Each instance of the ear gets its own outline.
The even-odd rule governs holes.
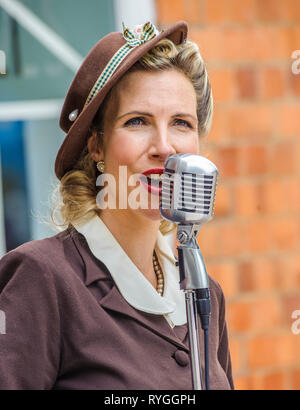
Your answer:
[[[96,162],[103,160],[103,152],[100,147],[98,137],[96,133],[93,133],[91,137],[89,139],[87,145],[88,146],[88,150],[92,159]]]

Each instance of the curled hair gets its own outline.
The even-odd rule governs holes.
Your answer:
[[[130,72],[141,69],[148,70],[162,70],[175,69],[183,73],[191,82],[195,90],[197,101],[197,112],[199,137],[206,136],[210,129],[212,120],[213,104],[213,100],[211,88],[206,68],[198,48],[197,44],[188,40],[180,45],[176,45],[168,39],[164,39],[159,42],[131,68]]]
[[[147,53],[138,60],[127,72],[124,76],[108,93],[100,107],[92,123],[87,140],[91,138],[96,146],[102,147],[102,136],[104,119],[111,102],[116,106],[118,94],[118,87],[124,77],[128,74],[135,71],[148,71],[177,70],[185,75],[191,82],[195,90],[197,101],[197,113],[199,138],[205,136],[209,131],[211,125],[213,108],[213,98],[209,80],[205,65],[199,51],[197,44],[188,40],[178,46],[168,39],[162,39]],[[54,193],[59,194],[60,198],[51,214],[53,223],[58,227],[63,228],[84,218],[88,219],[100,212],[96,202],[96,197],[100,188],[96,186],[97,170],[94,161],[91,157],[86,146],[72,170],[66,173],[62,178]],[[160,231],[165,234],[173,230],[175,225],[164,220],[160,224]],[[58,211],[63,223],[55,222],[55,216]]]

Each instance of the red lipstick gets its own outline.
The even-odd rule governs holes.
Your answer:
[[[149,177],[147,176],[157,174],[155,175],[162,174],[163,174],[164,170],[164,168],[152,168],[154,169],[150,169],[143,172],[142,175],[145,175],[147,178],[146,182],[144,177],[141,180],[141,184],[147,189],[149,193],[156,195],[161,195],[162,189],[161,185],[161,181],[157,179],[155,182]]]
[[[162,174],[164,172],[164,168],[154,168],[143,172],[142,174],[144,175],[155,174]]]

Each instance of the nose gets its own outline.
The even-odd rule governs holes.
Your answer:
[[[163,162],[171,155],[176,154],[176,149],[172,143],[171,139],[168,133],[167,129],[159,129],[161,130],[156,130],[156,134],[152,137],[151,141],[151,145],[149,151],[149,156],[153,159],[157,159]]]

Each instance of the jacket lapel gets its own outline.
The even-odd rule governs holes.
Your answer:
[[[160,336],[182,349],[189,352],[188,346],[183,342],[186,338],[187,334],[187,324],[176,327],[172,329],[163,315],[157,315],[144,312],[133,308],[124,298],[120,293],[115,283],[105,296],[101,298],[99,302],[102,307],[108,310],[114,311],[130,317]],[[87,288],[95,281],[109,280],[113,282],[113,280],[106,266],[99,260],[91,252],[83,235],[74,230],[69,230],[74,244],[84,263],[84,278],[82,278]]]
[[[176,327],[176,332],[172,329],[163,315],[159,315],[149,314],[145,312],[139,311],[129,305],[120,293],[115,285],[114,285],[110,291],[99,301],[100,305],[105,309],[117,312],[132,318],[153,332],[189,353],[189,349],[187,345],[183,343],[187,333],[187,326],[185,325]]]

